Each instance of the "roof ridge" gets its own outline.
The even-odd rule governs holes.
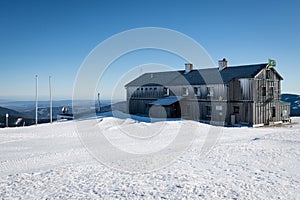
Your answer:
[[[248,67],[262,65],[268,65],[268,63],[258,63],[256,64],[251,64],[241,65],[227,66],[231,68],[234,67]]]

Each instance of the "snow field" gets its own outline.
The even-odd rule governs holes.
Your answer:
[[[140,199],[300,199],[300,123],[300,118],[293,118],[294,124],[280,127],[248,128],[222,128],[222,132],[213,148],[204,155],[202,151],[203,137],[196,136],[189,147],[173,162],[163,168],[147,173],[130,173],[110,168],[95,160],[88,152],[80,140],[73,122],[54,123],[22,128],[9,128],[0,130],[0,197],[4,199],[20,198],[25,199]],[[152,126],[156,127],[159,123],[150,124],[129,119],[104,118],[95,122],[107,133],[114,134],[118,129],[127,130]],[[211,126],[188,121],[164,122],[166,126],[175,127],[181,123],[185,125],[186,132],[191,131],[188,127],[196,126],[202,130],[207,130]],[[172,135],[172,131],[165,134]]]

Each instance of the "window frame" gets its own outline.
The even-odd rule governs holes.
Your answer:
[[[269,69],[267,69],[266,72],[265,77],[266,79],[270,79],[271,74],[271,70]]]
[[[188,96],[189,95],[189,91],[188,87],[183,87],[182,90],[182,96]]]
[[[266,97],[267,94],[265,93],[267,93],[266,88],[266,86],[262,86],[262,96],[265,97]]]
[[[239,114],[240,110],[240,107],[238,106],[233,106],[233,114]]]
[[[209,97],[213,97],[214,95],[214,87],[207,87],[207,94],[208,92],[207,96]]]
[[[170,94],[169,88],[167,87],[163,87],[163,95],[165,96],[169,96]]]
[[[276,107],[274,106],[272,106],[271,114],[272,118],[275,118],[276,116]]]
[[[194,95],[198,97],[202,96],[201,95],[200,87],[194,87]]]

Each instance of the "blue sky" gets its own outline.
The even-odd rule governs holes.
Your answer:
[[[230,65],[257,63],[267,62],[270,57],[277,61],[277,69],[284,78],[282,85],[282,92],[300,93],[299,73],[300,33],[300,14],[298,1],[231,1],[219,1],[213,0],[199,1],[153,0],[149,1],[143,0],[82,1],[74,0],[40,0],[34,1],[0,0],[0,81],[0,99],[27,100],[34,100],[35,90],[35,74],[39,75],[39,93],[41,99],[48,99],[48,76],[52,75],[54,99],[72,99],[73,85],[77,72],[87,55],[101,42],[115,34],[134,28],[149,27],[161,27],[176,30],[192,38],[205,48],[215,62],[219,59],[226,57]],[[148,52],[143,55],[139,54],[140,63],[157,62],[161,61],[156,51],[151,57]],[[183,69],[183,64],[180,59],[175,59],[169,63],[176,69]],[[127,64],[119,63],[123,71],[130,70],[131,65],[127,58]],[[118,71],[117,67],[110,75],[111,78]],[[172,57],[163,55],[166,59]]]

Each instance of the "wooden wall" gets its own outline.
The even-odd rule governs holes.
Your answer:
[[[280,121],[283,107],[280,104],[280,96],[281,92],[280,81],[281,79],[274,69],[268,70],[264,69],[254,78],[235,79],[227,84],[192,85],[170,86],[163,86],[159,85],[155,86],[127,87],[127,104],[128,112],[134,114],[147,114],[149,111],[149,103],[161,98],[166,97],[164,93],[164,87],[169,88],[169,96],[185,96],[186,98],[176,105],[180,111],[182,117],[198,120],[226,121],[229,125],[231,121],[231,115],[235,115],[235,123],[245,123],[250,125],[255,124],[266,124],[272,121]],[[165,109],[169,116],[172,116],[172,108],[170,107]],[[200,94],[194,94],[194,88],[198,88]],[[235,112],[234,107],[239,107],[239,113]],[[275,107],[275,114],[271,116],[274,109]],[[186,95],[186,89],[188,90],[188,94]]]

